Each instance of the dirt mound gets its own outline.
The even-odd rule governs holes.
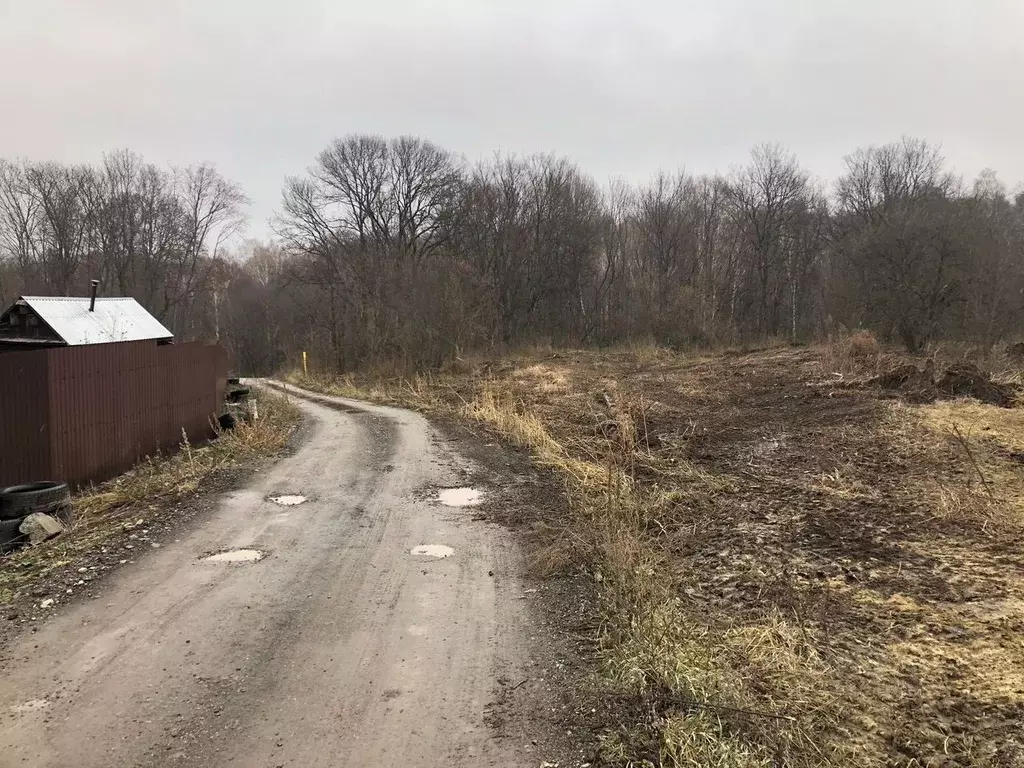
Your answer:
[[[1002,407],[1013,407],[1016,392],[1015,388],[1009,385],[993,382],[986,373],[972,363],[963,362],[950,366],[936,384],[941,398],[969,397]]]
[[[888,389],[904,389],[911,386],[925,386],[930,387],[933,383],[930,376],[927,376],[925,371],[921,371],[914,364],[905,364],[879,376],[871,381],[873,385]]]
[[[869,383],[873,386],[901,394],[907,399],[913,402],[929,402],[935,400],[937,396],[934,381],[934,368],[933,361],[928,360],[923,370],[912,364],[901,365],[872,379]]]
[[[1013,407],[1017,390],[1013,386],[992,381],[989,375],[973,363],[967,362],[956,363],[948,367],[939,379],[935,379],[933,362],[928,360],[923,370],[912,364],[904,364],[871,380],[871,385],[890,391],[897,392],[912,402],[929,402],[939,399],[951,399],[959,397],[968,397],[1002,407]]]

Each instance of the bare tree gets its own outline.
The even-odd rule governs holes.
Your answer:
[[[27,285],[32,283],[40,259],[38,229],[41,214],[39,200],[30,194],[25,166],[0,159],[0,242],[19,270],[22,284]]]
[[[756,147],[752,152],[750,164],[734,172],[729,188],[729,196],[733,219],[743,238],[747,272],[733,288],[737,293],[745,288],[754,311],[752,332],[756,335],[776,335],[782,330],[782,287],[785,282],[786,249],[792,247],[793,229],[802,211],[806,209],[810,188],[808,174],[799,165],[795,157],[778,145],[767,144]]]
[[[967,290],[968,296],[963,330],[968,337],[980,340],[989,347],[1020,328],[1019,319],[1024,309],[1024,209],[1019,198],[1016,204],[1007,195],[1005,187],[992,169],[985,169],[975,181],[972,192],[964,202],[967,231],[965,247],[970,278]]]
[[[175,179],[179,213],[180,245],[171,252],[163,294],[161,315],[181,323],[190,306],[192,298],[214,269],[224,243],[237,234],[245,224],[244,209],[248,200],[238,185],[223,178],[212,165],[205,163],[176,170]]]
[[[937,148],[919,140],[905,138],[898,143],[858,150],[846,158],[847,171],[836,183],[837,221],[841,251],[848,262],[852,286],[864,323],[886,335],[896,334],[911,351],[917,351],[940,331],[956,305],[963,301],[965,287],[962,190],[959,180],[943,170],[943,160]]]
[[[329,310],[328,322],[334,358],[341,366],[354,345],[355,359],[395,354],[402,334],[398,327],[410,321],[400,310],[412,300],[430,299],[422,295],[424,280],[432,277],[427,263],[444,247],[450,236],[451,216],[459,198],[462,180],[461,166],[455,156],[431,143],[406,136],[389,141],[379,137],[360,135],[336,140],[322,152],[306,178],[289,178],[284,191],[283,209],[275,228],[293,252],[301,255],[292,274],[295,282],[318,288],[325,296]],[[355,344],[342,344],[348,335],[359,338]]]
[[[602,196],[595,183],[568,161],[548,155],[528,158],[500,157],[476,169],[468,182],[460,217],[457,249],[478,270],[491,294],[496,313],[492,338],[505,345],[518,341],[527,328],[536,324],[559,340],[577,339],[587,334],[588,297],[594,275],[609,276],[601,254],[600,237],[604,214]]]
[[[91,223],[87,200],[87,191],[92,181],[92,171],[84,166],[64,166],[54,163],[12,163],[4,161],[0,166],[0,236],[7,252],[17,263],[25,285],[37,285],[53,293],[66,294],[73,287],[82,258]]]

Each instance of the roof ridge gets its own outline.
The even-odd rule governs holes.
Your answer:
[[[98,297],[95,306],[90,306],[91,297],[43,296],[22,296],[19,302],[29,307],[54,334],[70,346],[150,339],[172,339],[174,334],[161,323],[158,319],[133,297]]]
[[[43,296],[25,295],[20,297],[22,300],[58,300],[91,301],[93,297],[87,296]],[[127,297],[123,296],[113,297],[109,297],[97,296],[96,301],[138,301],[133,297]]]

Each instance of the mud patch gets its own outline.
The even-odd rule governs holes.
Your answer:
[[[289,385],[283,382],[266,381],[265,384],[271,388],[287,396],[292,396],[313,402],[340,412],[356,414],[365,414],[367,411],[339,401],[330,396],[321,395],[304,390],[293,385]]]
[[[242,563],[257,562],[265,557],[265,553],[259,550],[253,549],[237,549],[217,553],[202,558],[202,562],[225,563]]]
[[[454,549],[446,545],[428,544],[423,544],[415,547],[410,550],[410,554],[416,556],[421,556],[432,557],[438,559],[446,558],[454,555]]]
[[[42,710],[48,708],[51,703],[45,699],[33,699],[10,707],[10,711],[15,714],[22,714]]]
[[[438,501],[445,506],[456,507],[474,506],[478,504],[482,501],[482,492],[474,488],[465,487],[461,488],[450,488],[440,490],[438,494]]]
[[[268,497],[268,500],[273,503],[283,506],[296,506],[304,503],[308,501],[307,497],[300,495],[279,495]]]

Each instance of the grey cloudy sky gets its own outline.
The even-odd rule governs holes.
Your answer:
[[[464,154],[472,162],[498,149],[520,153],[553,151],[570,156],[602,182],[614,175],[641,182],[659,168],[711,171],[744,161],[752,145],[765,140],[785,143],[814,174],[829,180],[839,173],[843,155],[859,145],[889,141],[905,133],[939,141],[952,165],[967,177],[992,166],[1011,187],[1024,180],[1024,3],[1019,0],[640,0],[365,0],[0,0],[0,156],[95,162],[105,150],[128,147],[161,164],[211,160],[227,176],[241,183],[253,201],[250,232],[264,235],[285,175],[301,172],[331,138],[353,132],[420,135]]]

